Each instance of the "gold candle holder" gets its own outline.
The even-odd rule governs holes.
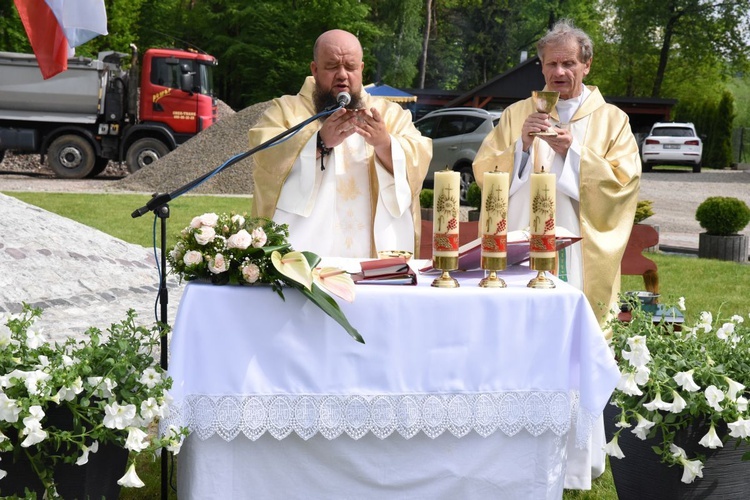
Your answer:
[[[481,268],[489,271],[489,275],[478,282],[480,287],[491,288],[503,288],[507,287],[505,281],[497,275],[497,271],[505,270],[507,266],[507,257],[487,257],[483,256],[481,260]]]
[[[550,278],[545,275],[546,271],[552,271],[555,269],[556,261],[555,257],[530,257],[530,268],[533,270],[538,272],[537,276],[531,279],[527,285],[530,288],[551,289],[556,287],[555,283]]]
[[[442,271],[441,276],[433,280],[431,287],[448,288],[456,288],[460,286],[457,280],[449,275],[449,271],[454,270],[458,268],[458,257],[435,256],[433,259],[433,267]]]

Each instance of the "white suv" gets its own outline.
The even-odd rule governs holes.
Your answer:
[[[666,123],[658,122],[653,125],[650,133],[643,142],[641,155],[643,171],[648,173],[655,164],[680,165],[687,165],[692,166],[693,172],[701,172],[702,142],[696,133],[693,123]]]
[[[434,173],[447,167],[461,174],[461,187],[460,200],[465,203],[469,185],[474,181],[472,163],[482,142],[498,122],[502,111],[488,111],[480,108],[464,107],[438,109],[427,114],[415,122],[415,126],[423,135],[432,139],[433,155],[425,181],[426,186],[432,186],[434,178]]]

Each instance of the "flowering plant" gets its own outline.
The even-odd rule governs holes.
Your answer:
[[[326,291],[330,292],[350,302],[354,300],[354,284],[349,274],[337,268],[319,268],[320,257],[313,253],[294,251],[287,239],[289,234],[287,225],[280,225],[267,218],[246,218],[243,214],[207,213],[193,218],[189,226],[182,230],[174,247],[168,256],[171,272],[186,280],[206,280],[216,284],[268,284],[283,299],[283,287],[291,287],[298,290],[344,328],[355,340],[364,343],[363,338],[349,322],[334,299]]]
[[[698,477],[703,477],[704,457],[699,454],[694,457],[688,456],[685,450],[675,444],[676,433],[691,426],[704,426],[707,430],[698,444],[707,449],[719,448],[732,438],[750,443],[750,416],[746,389],[750,384],[750,329],[742,316],[735,315],[727,320],[714,319],[711,312],[702,312],[694,326],[675,330],[674,323],[663,320],[655,324],[651,315],[640,308],[638,300],[630,298],[632,318],[629,323],[614,321],[610,323],[613,332],[612,347],[622,375],[610,402],[621,410],[616,424],[619,428],[605,448],[610,457],[623,458],[623,453],[618,444],[618,437],[627,429],[642,440],[655,437],[662,442],[653,448],[664,463],[683,466],[682,482],[691,483]],[[684,298],[680,298],[677,308],[685,310]],[[742,459],[750,458],[746,452]]]
[[[44,486],[47,498],[58,497],[54,468],[61,463],[84,465],[100,446],[112,443],[130,451],[130,465],[118,484],[130,487],[144,486],[135,471],[135,456],[143,452],[154,453],[164,447],[177,454],[187,431],[171,427],[162,437],[157,437],[153,427],[159,418],[166,416],[171,380],[155,362],[152,353],[159,346],[160,330],[156,325],[151,330],[135,324],[135,311],[130,310],[122,323],[111,325],[106,334],[95,328],[89,328],[83,341],[70,337],[66,342],[55,344],[47,342],[41,329],[34,326],[42,311],[25,304],[20,314],[0,315],[0,452],[13,452],[14,460],[21,454],[25,455]],[[4,490],[3,483],[11,454],[5,453],[4,462],[0,462],[0,490]]]

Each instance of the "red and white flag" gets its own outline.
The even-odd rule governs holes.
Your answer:
[[[67,58],[73,55],[72,48],[80,45],[99,35],[107,35],[107,20],[104,0],[14,0],[17,9],[37,59],[43,78],[47,79],[67,69]]]

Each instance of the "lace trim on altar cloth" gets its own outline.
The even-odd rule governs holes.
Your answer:
[[[571,427],[571,422],[577,422],[577,443],[586,443],[590,434],[593,418],[578,412],[578,393],[540,391],[460,394],[417,394],[365,396],[357,395],[305,395],[227,396],[192,395],[170,406],[169,416],[161,422],[162,430],[171,425],[187,427],[201,439],[205,440],[217,434],[229,442],[241,433],[251,440],[257,440],[266,432],[277,439],[282,439],[294,432],[305,441],[318,433],[328,439],[333,439],[345,433],[356,440],[370,432],[382,440],[396,431],[407,440],[421,431],[433,439],[447,431],[460,438],[473,430],[485,438],[498,430],[511,437],[523,429],[535,437],[549,430],[559,436],[567,434]]]

